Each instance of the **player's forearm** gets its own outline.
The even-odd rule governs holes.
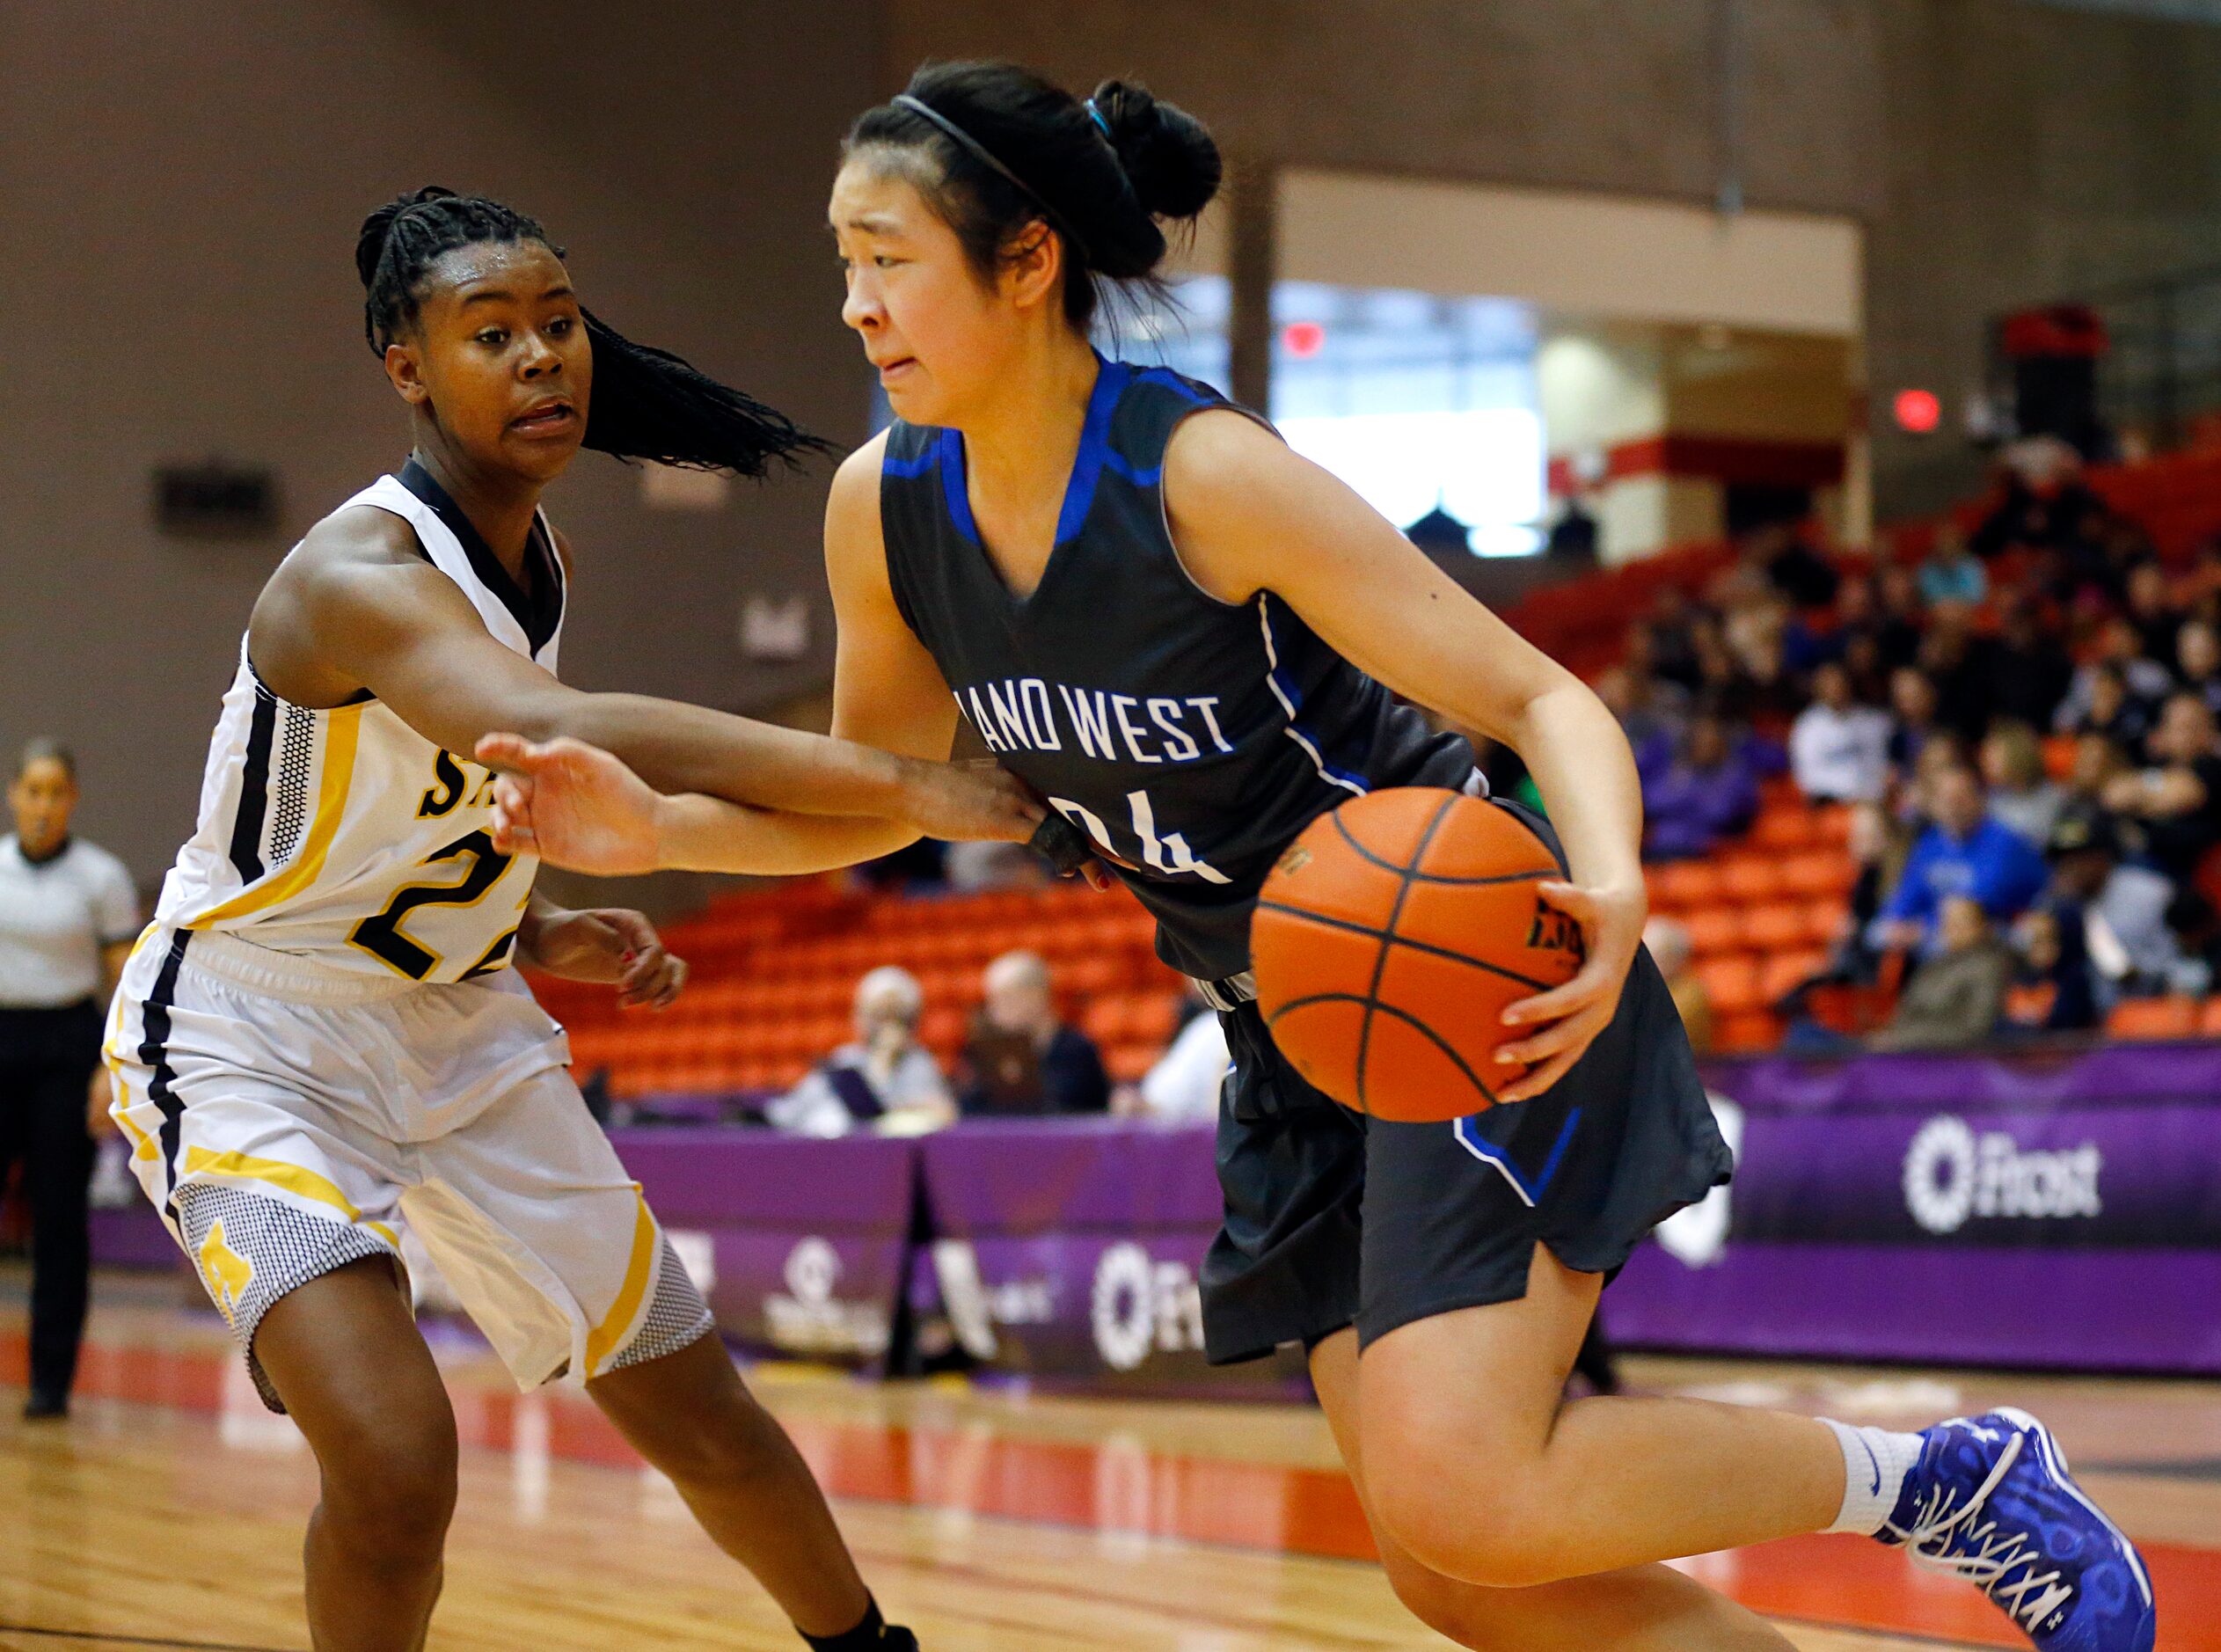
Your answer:
[[[522,732],[537,740],[567,735],[611,751],[657,790],[669,793],[699,793],[755,808],[822,816],[865,816],[884,836],[906,814],[913,761],[869,747],[690,705],[633,694],[566,695]]]
[[[689,794],[661,799],[657,822],[657,859],[662,866],[688,870],[763,875],[794,875],[830,870],[891,853],[917,840],[917,829],[886,820],[837,817],[751,808],[708,795]]]
[[[1536,697],[1524,708],[1509,740],[1536,781],[1552,823],[1564,846],[1574,882],[1589,887],[1641,888],[1640,848],[1644,818],[1640,782],[1626,737],[1610,711],[1584,686],[1570,680]]]

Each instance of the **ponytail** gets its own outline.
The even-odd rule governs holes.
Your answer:
[[[627,461],[642,460],[761,478],[776,463],[797,467],[804,455],[833,451],[831,444],[807,433],[785,415],[702,373],[677,355],[627,340],[590,311],[582,311],[594,355],[594,375],[583,445]],[[371,349],[379,355],[416,317],[431,267],[446,252],[476,244],[537,241],[559,258],[564,255],[537,221],[500,202],[429,186],[384,205],[367,216],[358,235],[354,262],[365,290],[365,333]]]

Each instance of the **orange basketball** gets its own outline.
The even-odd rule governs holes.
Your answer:
[[[1497,1063],[1496,1048],[1519,1033],[1499,1020],[1507,1004],[1563,983],[1579,969],[1584,952],[1578,924],[1539,898],[1537,884],[1562,875],[1548,847],[1510,811],[1482,800],[1435,788],[1394,788],[1357,798],[1313,822],[1286,852],[1263,885],[1251,936],[1259,1006],[1278,1048],[1311,1085],[1356,1111],[1405,1122],[1451,1121],[1485,1109],[1524,1068]]]

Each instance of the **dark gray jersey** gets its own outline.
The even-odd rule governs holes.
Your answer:
[[[1217,979],[1248,969],[1248,923],[1258,888],[1282,847],[1319,815],[1376,786],[1465,785],[1474,767],[1465,741],[1433,732],[1421,716],[1327,647],[1272,592],[1236,605],[1209,596],[1185,572],[1171,539],[1161,493],[1164,453],[1179,422],[1201,410],[1234,406],[1208,387],[1164,369],[1102,362],[1049,558],[1037,589],[1022,600],[1010,591],[980,544],[968,505],[961,434],[897,422],[889,432],[882,474],[881,512],[892,593],[903,618],[937,662],[965,717],[995,753],[1121,863],[1114,867],[1159,921],[1159,955],[1191,976]]]

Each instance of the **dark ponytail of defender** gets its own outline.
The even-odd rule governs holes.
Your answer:
[[[1084,333],[1094,317],[1105,287],[1158,289],[1167,243],[1161,221],[1192,222],[1216,195],[1223,175],[1219,150],[1207,129],[1194,117],[1128,82],[1105,80],[1085,102],[1025,68],[1005,62],[955,62],[922,66],[900,99],[868,110],[851,126],[844,155],[880,159],[901,169],[955,231],[975,270],[990,280],[1027,225],[1042,222],[1062,237],[1065,248],[1064,313]]]
[[[803,454],[831,451],[831,445],[803,431],[785,415],[701,373],[676,355],[634,343],[581,307],[595,362],[584,446],[617,457],[762,477],[775,461],[794,466]],[[428,186],[378,208],[366,218],[358,235],[354,263],[366,291],[365,329],[369,346],[379,356],[419,312],[422,284],[434,264],[447,252],[471,245],[537,240],[559,258],[564,255],[537,221],[499,202]]]

